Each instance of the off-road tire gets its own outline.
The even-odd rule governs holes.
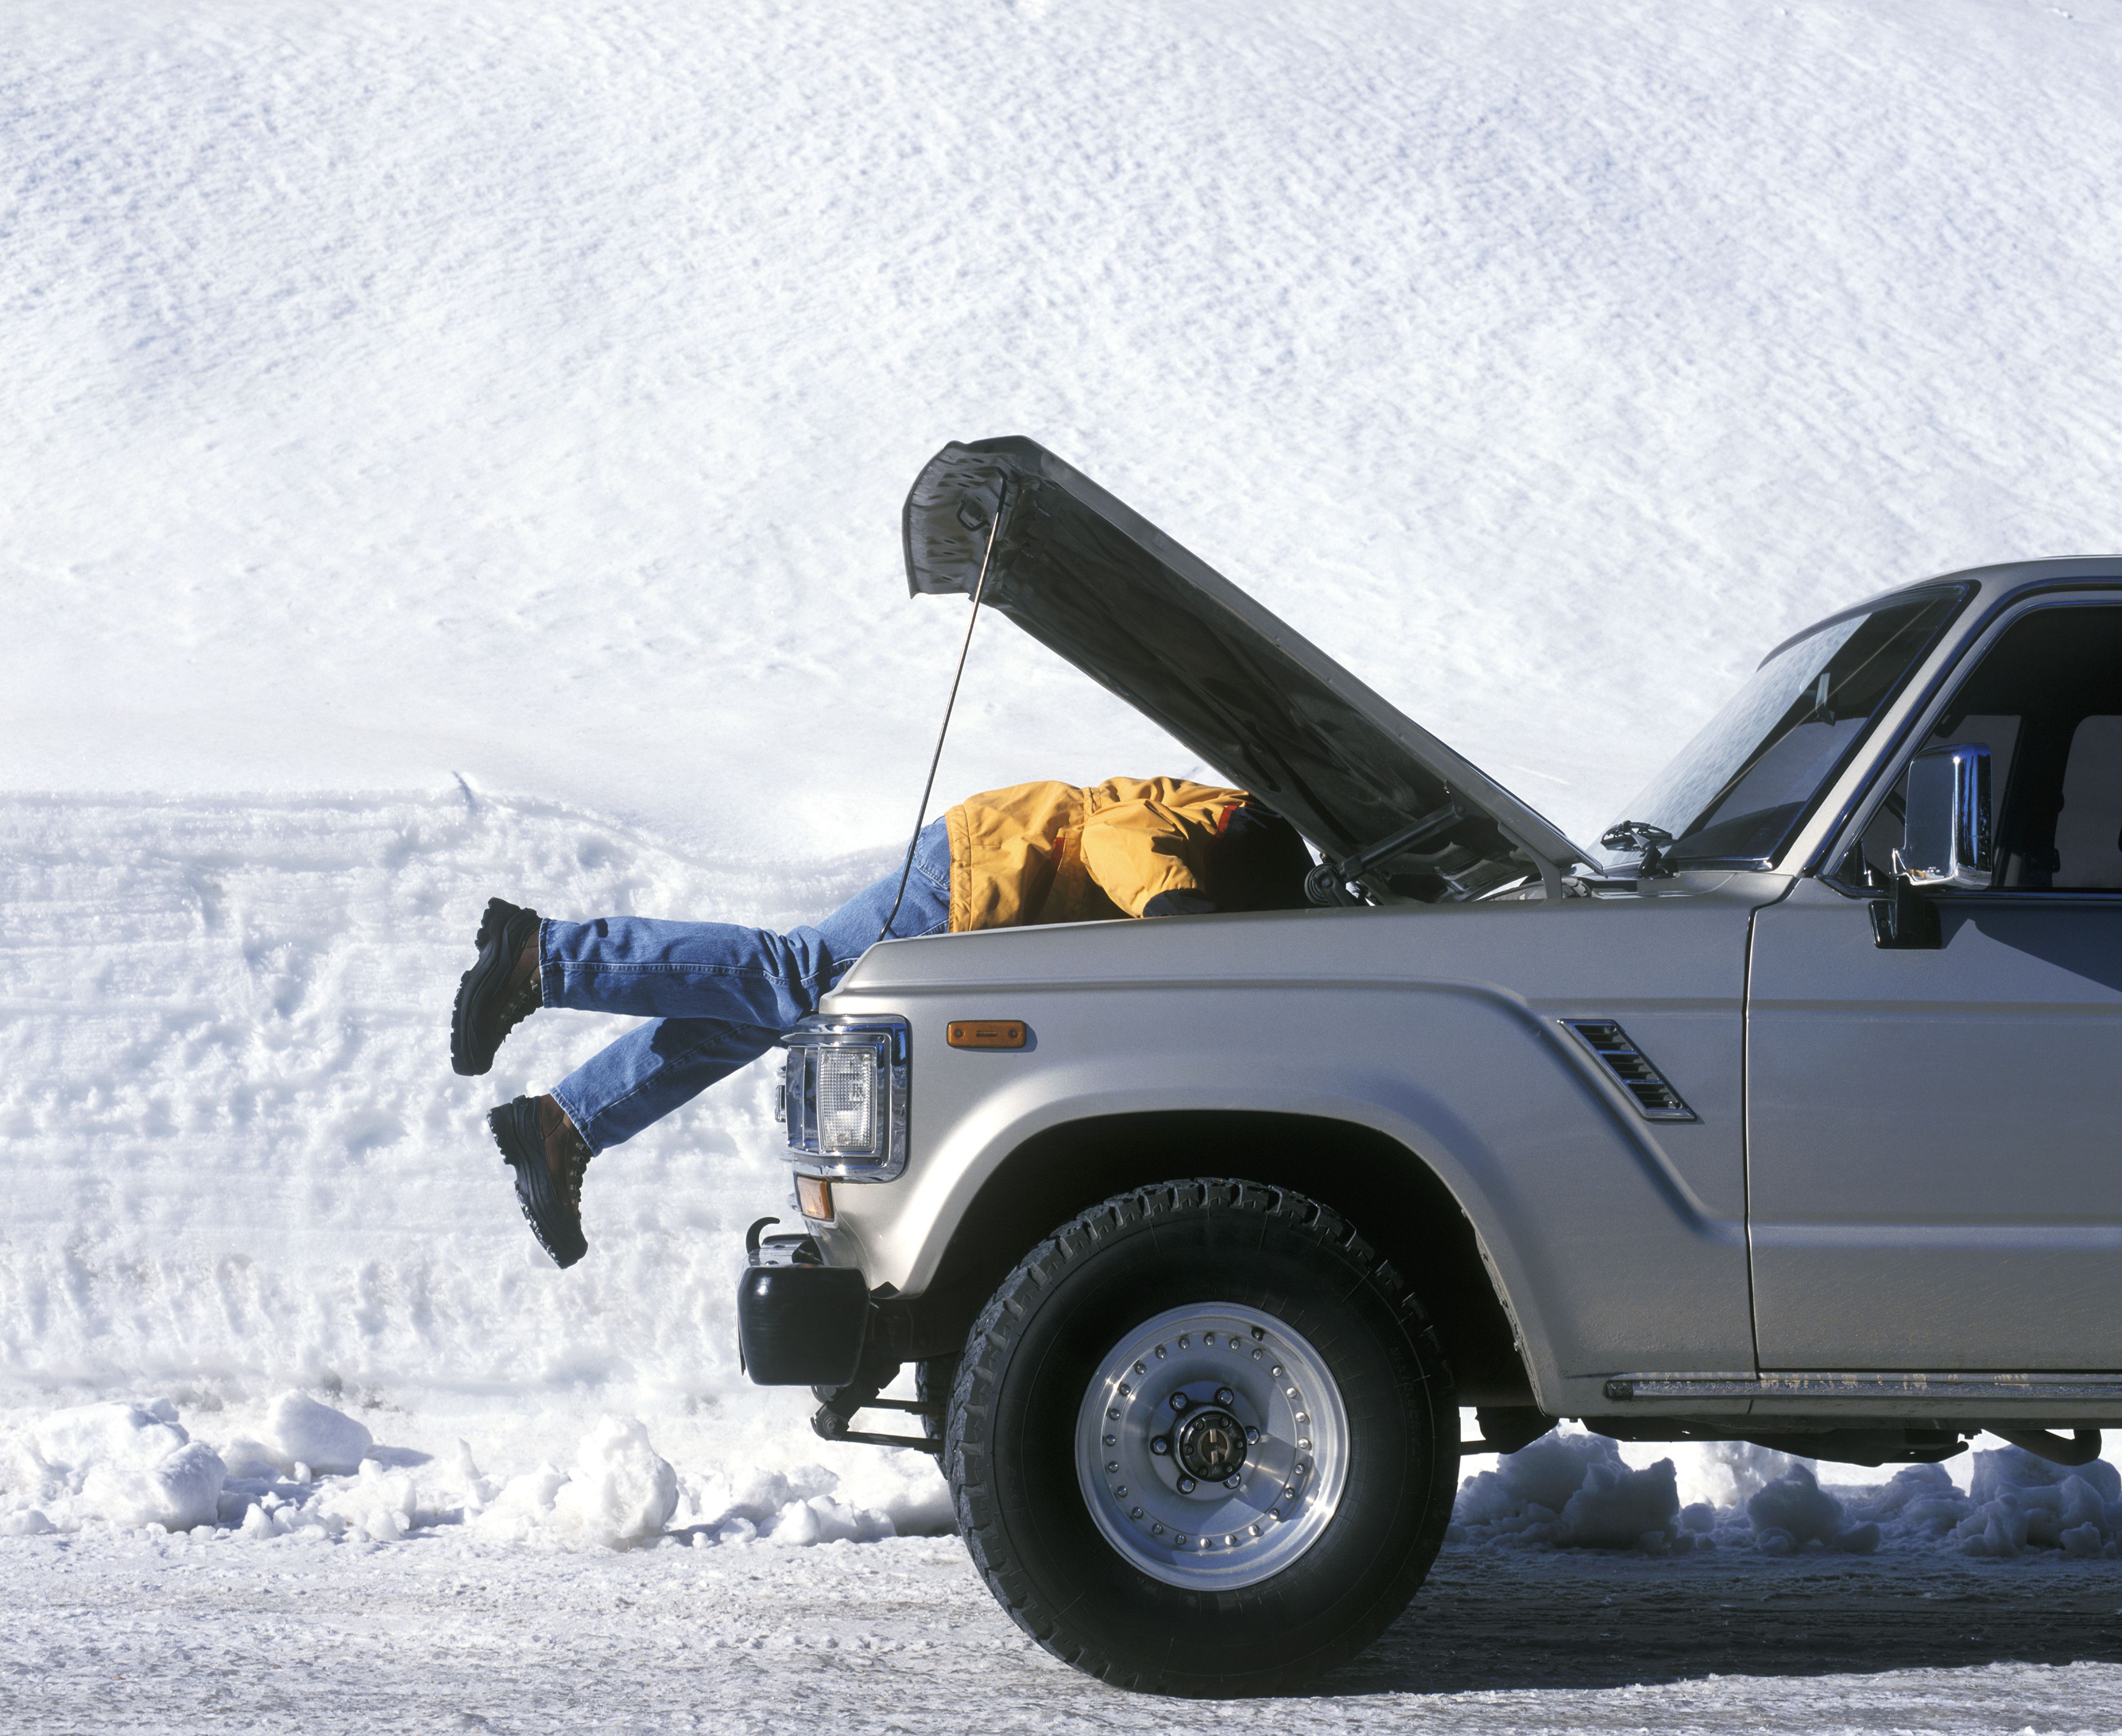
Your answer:
[[[929,1440],[941,1441],[945,1435],[948,1409],[956,1381],[961,1358],[956,1355],[924,1360],[915,1364],[916,1399],[923,1405],[936,1407],[920,1415],[923,1433]]]
[[[1033,1249],[1003,1283],[970,1330],[951,1403],[943,1461],[962,1533],[989,1589],[1021,1627],[1056,1657],[1116,1686],[1191,1696],[1231,1697],[1286,1692],[1359,1653],[1405,1608],[1442,1542],[1457,1481],[1458,1425],[1456,1391],[1432,1327],[1401,1276],[1334,1212],[1291,1191],[1231,1179],[1189,1179],[1122,1193],[1081,1214]],[[1164,1584],[1129,1561],[1097,1530],[1079,1485],[1073,1444],[1083,1398],[1114,1343],[1160,1313],[1218,1302],[1260,1310],[1299,1332],[1323,1355],[1345,1407],[1350,1448],[1347,1478],[1332,1519],[1305,1553],[1270,1578],[1234,1591]]]

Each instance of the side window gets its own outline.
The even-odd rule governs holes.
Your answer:
[[[2087,715],[2078,721],[2070,738],[2061,780],[2062,807],[2056,818],[2054,847],[2058,859],[2052,883],[2057,888],[2122,889],[2122,715]]]
[[[1989,747],[1998,866],[1993,884],[1999,890],[2122,890],[2122,606],[2073,604],[2033,609],[2011,624],[1956,690],[1922,748],[1979,742]],[[1904,839],[1905,769],[1837,870],[1845,882],[1860,881],[1867,867],[1885,870]]]

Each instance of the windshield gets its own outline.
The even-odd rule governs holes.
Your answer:
[[[1828,623],[1769,657],[1740,691],[1630,805],[1624,819],[1662,828],[1676,840],[1664,852],[1668,861],[1767,864],[1781,850],[1823,788],[1844,766],[1877,716],[1933,644],[1966,593],[1956,588]]]

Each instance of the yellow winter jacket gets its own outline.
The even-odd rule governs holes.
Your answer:
[[[1206,853],[1228,810],[1250,800],[1246,791],[1171,779],[1115,778],[1087,790],[1051,781],[1030,783],[974,796],[946,814],[951,860],[950,927],[952,931],[1138,917],[1150,899],[1166,891],[1205,895]]]

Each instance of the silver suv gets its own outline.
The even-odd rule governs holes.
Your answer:
[[[914,590],[970,592],[986,557],[985,600],[1295,824],[1319,853],[1312,910],[973,932],[876,946],[787,1048],[785,1100],[806,1233],[759,1239],[739,1290],[743,1346],[754,1379],[816,1387],[826,1437],[918,1444],[940,1454],[974,1561],[1012,1616],[1055,1654],[1110,1681],[1180,1694],[1277,1690],[1353,1655],[1405,1608],[1439,1547],[1457,1481],[1460,1406],[1477,1409],[1483,1450],[1515,1450],[1566,1417],[1624,1441],[1751,1440],[1811,1458],[1876,1465],[1947,1458],[1985,1428],[2067,1464],[2092,1457],[2122,1391],[2122,559],[2050,560],[1965,572],[1886,594],[1789,639],[1591,851],[1581,847],[1118,501],[1027,440],[947,446],[916,481],[904,521]],[[881,1406],[918,1416],[918,1437],[856,1426]],[[909,1364],[916,1398],[877,1396]]]

